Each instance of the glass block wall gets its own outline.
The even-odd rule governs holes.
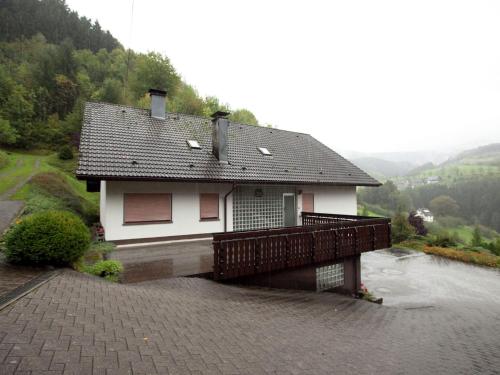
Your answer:
[[[344,285],[344,264],[342,263],[335,264],[316,268],[317,291],[321,291],[330,289],[334,288],[338,286]]]
[[[280,227],[284,225],[283,214],[283,193],[295,193],[294,187],[278,186],[244,186],[242,187],[237,187],[233,193],[233,231],[260,229],[275,227]]]

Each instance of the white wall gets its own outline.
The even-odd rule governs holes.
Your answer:
[[[314,193],[314,208],[315,212],[324,213],[336,214],[353,215],[357,215],[357,205],[356,186],[350,186],[342,187],[340,186],[301,186],[296,189],[301,190],[304,193]],[[298,215],[297,215],[299,225],[301,222],[300,214],[302,211],[302,195],[298,195],[297,204]]]
[[[224,231],[224,220],[223,201],[224,195],[231,190],[232,185],[228,184],[154,182],[130,181],[102,181],[101,186],[101,222],[104,227],[107,240],[118,240],[212,233]],[[172,223],[123,225],[123,197],[124,193],[172,193]],[[296,191],[301,190],[305,193],[313,193],[315,212],[356,215],[357,211],[356,187],[316,186],[297,186]],[[199,193],[219,193],[219,221],[200,221]],[[233,230],[233,212],[232,207],[233,197],[231,193],[227,200],[227,209],[228,231]],[[297,195],[297,224],[301,225],[302,195]]]
[[[105,229],[106,240],[117,240],[185,235],[219,232],[224,231],[224,222],[223,199],[225,194],[233,187],[228,184],[176,183],[166,182],[117,181],[106,181],[101,187],[101,197],[105,197],[104,202],[101,198],[101,221]],[[123,225],[123,193],[172,193],[172,223]],[[219,220],[213,221],[200,221],[199,193],[219,193]],[[228,229],[232,231],[232,200],[228,198]]]
[[[106,181],[101,181],[100,184],[100,221],[104,228],[106,225]]]

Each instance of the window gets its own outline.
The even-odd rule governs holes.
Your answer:
[[[263,147],[259,147],[258,150],[264,155],[270,156],[271,154],[271,153],[268,149]]]
[[[302,196],[302,211],[305,212],[314,212],[314,194],[312,193],[303,193]]]
[[[129,224],[152,223],[164,223],[172,221],[172,197],[170,193],[153,193],[149,194],[135,193],[124,194],[124,223]]]
[[[219,219],[219,193],[204,193],[200,195],[200,219],[202,220]]]
[[[190,147],[190,148],[195,149],[201,149],[201,147],[198,141],[194,140],[187,140],[187,142]]]

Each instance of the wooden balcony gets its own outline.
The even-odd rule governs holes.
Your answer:
[[[303,226],[248,231],[217,233],[213,235],[214,261],[214,271],[213,276],[215,280],[224,280],[313,265],[321,265],[339,262],[349,257],[355,257],[364,252],[391,247],[391,226],[390,219],[358,216],[340,215],[302,212]]]

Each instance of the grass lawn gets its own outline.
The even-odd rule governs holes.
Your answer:
[[[15,186],[15,185],[29,177],[29,175],[35,170],[36,159],[40,160],[40,168],[42,168],[43,161],[45,160],[46,156],[40,156],[29,154],[23,154],[11,152],[7,154],[7,165],[0,169],[0,194],[4,193]]]
[[[96,205],[99,203],[99,193],[87,193],[85,182],[77,180],[74,176],[74,171],[77,163],[76,159],[65,161],[59,160],[56,154],[48,154],[43,152],[33,153],[23,153],[16,151],[8,151],[0,150],[7,155],[7,164],[2,168],[0,168],[0,194],[6,192],[20,182],[27,179],[33,172],[39,173],[46,172],[55,172],[61,174],[77,194],[84,199]],[[9,198],[16,200],[27,200],[31,190],[30,184],[26,184],[13,195]],[[39,160],[39,168],[35,169],[36,160]]]

